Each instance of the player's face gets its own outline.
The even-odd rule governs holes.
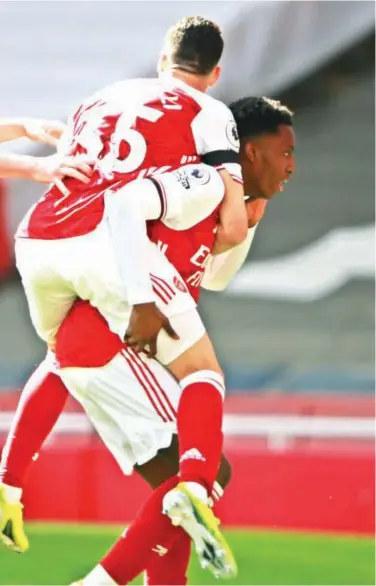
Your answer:
[[[276,134],[264,134],[253,141],[252,179],[255,186],[253,190],[257,190],[260,193],[254,193],[255,196],[262,197],[266,199],[270,199],[278,192],[283,191],[284,186],[295,170],[294,150],[295,146],[295,134],[291,126],[285,125],[280,125]]]

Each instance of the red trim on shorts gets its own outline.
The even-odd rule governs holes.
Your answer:
[[[153,290],[156,295],[167,305],[171,301],[173,297],[166,287],[158,281],[157,281],[153,275],[150,275]]]
[[[176,294],[175,290],[172,287],[168,282],[160,277],[156,276],[157,275],[150,274],[151,279],[156,283],[157,283],[164,289],[165,293],[169,295],[171,300]]]
[[[169,301],[171,301],[171,299],[167,297],[164,296],[163,292],[159,289],[159,285],[158,284],[154,284],[152,280],[152,287],[153,291],[161,300],[164,304],[168,305]]]
[[[152,396],[148,387],[144,382],[140,376],[138,371],[132,362],[131,358],[127,356],[126,351],[127,350],[123,350],[122,353],[129,367],[146,394],[155,411],[164,422],[167,422],[168,420],[164,414],[160,411]]]
[[[128,349],[130,353],[135,354],[135,359],[137,356],[137,358],[142,364],[145,369],[150,375],[159,391],[161,398],[163,397],[167,405],[171,411],[173,415],[173,420],[175,420],[177,415],[177,413],[170,400],[168,396],[164,390],[161,386],[158,380],[153,372],[147,363],[143,362],[141,359],[133,349]]]
[[[173,422],[174,418],[169,413],[165,405],[164,405],[158,389],[150,378],[149,373],[144,364],[138,356],[136,352],[129,348],[125,348],[122,352],[129,366],[144,390],[149,399],[150,402],[161,419],[165,422]]]

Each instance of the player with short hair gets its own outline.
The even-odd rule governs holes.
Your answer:
[[[207,503],[217,473],[223,441],[222,430],[224,380],[212,344],[199,317],[194,300],[187,292],[177,271],[147,238],[145,221],[167,216],[176,199],[176,193],[164,200],[162,173],[202,157],[209,165],[218,167],[224,184],[224,199],[219,211],[218,242],[231,247],[246,237],[247,225],[240,166],[237,162],[238,141],[234,119],[228,107],[204,93],[219,79],[220,67],[213,62],[220,56],[224,44],[218,26],[200,17],[182,19],[168,37],[160,61],[160,76],[156,79],[124,81],[100,91],[82,104],[73,117],[66,140],[68,154],[85,154],[97,162],[89,185],[83,187],[73,180],[65,182],[71,194],[65,198],[53,188],[36,205],[27,216],[16,238],[16,257],[34,326],[44,340],[53,343],[56,330],[77,296],[89,300],[104,315],[113,331],[140,350],[147,346],[178,380],[184,390],[178,409],[178,431],[181,454],[181,483],[163,503],[166,510],[174,509],[174,523],[180,510],[181,524],[199,509],[204,523],[216,542],[217,554],[224,554],[229,566],[233,563],[230,552],[217,527],[217,523]],[[142,189],[144,197],[158,197],[159,206],[146,207],[141,197],[132,197],[131,181],[149,176],[149,190]],[[179,47],[189,48],[197,63],[204,63],[206,73],[190,71],[183,70]],[[213,244],[217,218],[212,217],[204,232]],[[215,36],[218,41],[215,55],[212,41]],[[146,210],[152,210],[147,218],[142,215]],[[210,66],[205,61],[208,52]],[[192,416],[198,425],[192,426]]]
[[[159,66],[162,70],[166,64],[170,68],[185,72],[189,74],[204,76],[210,75],[214,75],[214,79],[219,75],[218,64],[221,58],[224,47],[224,43],[221,31],[218,25],[213,22],[198,16],[183,18],[169,28],[166,35]]]
[[[294,139],[292,128],[292,113],[277,102],[263,98],[249,98],[235,103],[231,106],[238,125],[241,142],[241,150],[240,157],[243,173],[246,178],[246,191],[253,194],[247,205],[248,209],[256,208],[252,222],[258,221],[263,212],[262,202],[269,198],[278,190],[283,189],[283,184],[294,170],[294,161],[293,157]],[[223,288],[225,283],[236,271],[243,262],[252,237],[250,233],[246,247],[240,247],[227,254],[223,254],[211,260],[207,268],[211,273],[210,281],[204,276],[204,286],[214,289]],[[15,439],[8,442],[8,470],[4,475],[4,480],[11,484],[11,480],[16,486],[22,484],[23,480],[17,480],[16,465],[16,458],[12,459],[12,452],[17,455],[17,443],[21,454],[22,448],[21,424],[23,415],[21,410],[19,421],[15,428]],[[82,337],[78,336],[79,347],[72,347],[72,335],[70,352],[76,357],[81,355],[85,359],[96,354],[91,347],[85,353],[85,341],[90,338],[85,333],[85,326],[90,327],[90,319],[86,318],[81,320],[83,330]],[[120,567],[112,573],[131,571],[123,568],[116,555],[117,550],[119,555],[123,548],[129,555],[129,538],[128,534],[119,543],[114,554],[110,552],[108,560],[104,559],[104,567],[108,563]],[[27,458],[23,456],[23,467],[31,461],[31,455],[40,448],[38,437]],[[39,427],[46,428],[46,422],[40,421],[41,413],[34,412],[35,418],[39,418]],[[65,393],[51,387],[50,394],[55,392],[59,404],[59,397]],[[74,312],[75,321],[83,310],[83,309]],[[168,550],[175,555],[177,545]],[[78,319],[74,327],[77,332],[80,328]],[[73,315],[65,321],[72,325]],[[35,422],[29,409],[29,420]],[[30,444],[24,444],[23,449],[30,449]],[[168,246],[165,254],[171,254],[171,250]],[[3,458],[3,473],[7,460]],[[151,566],[161,566],[154,560]],[[228,262],[228,255],[232,255],[232,262]],[[61,385],[55,376],[55,385]],[[125,577],[121,577],[118,583],[123,583]],[[100,340],[106,339],[103,333]],[[169,566],[166,559],[165,569]],[[115,342],[121,346],[119,339]],[[14,469],[12,478],[12,461]],[[259,197],[267,199],[259,201]],[[103,353],[103,344],[100,345]],[[102,572],[100,567],[97,572]],[[165,581],[161,583],[172,583]]]

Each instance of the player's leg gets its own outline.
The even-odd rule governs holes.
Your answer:
[[[61,376],[73,395],[82,405],[105,443],[116,459],[124,473],[130,473],[136,464],[140,465],[151,459],[156,452],[170,445],[175,426],[175,414],[181,391],[176,382],[158,362],[139,355],[126,348],[103,368],[66,368],[61,371]],[[168,549],[182,533],[181,529],[173,526],[167,516],[162,514],[162,502],[166,493],[179,482],[176,476],[161,484],[152,495],[126,534],[105,557],[93,575],[88,575],[88,585],[94,580],[104,580],[104,572],[116,583],[127,583],[142,571],[161,548]],[[190,534],[203,562],[207,553],[213,572],[217,569],[210,556],[212,548],[208,531],[191,515]]]
[[[187,584],[187,573],[190,557],[191,541],[188,535],[184,533],[175,541],[167,552],[161,551],[162,555],[155,555],[148,564],[146,571],[146,579],[145,583],[149,585],[160,585]],[[156,458],[139,468],[135,468],[144,478],[152,486],[156,479],[159,482],[162,477],[160,469],[165,471],[166,461],[170,462],[168,466],[172,476],[177,473],[179,466],[179,449],[177,436],[173,436],[173,439],[169,447],[159,452]],[[219,500],[230,480],[231,476],[231,468],[229,462],[223,455],[213,493],[213,501]]]
[[[44,361],[36,370],[25,385],[2,453],[0,468],[0,537],[5,545],[19,552],[25,551],[28,547],[28,542],[24,533],[22,511],[21,497],[28,471],[32,463],[36,458],[42,445],[54,426],[63,408],[68,395],[68,391],[58,376],[51,372],[49,361]]]
[[[28,305],[32,323],[38,335],[52,348],[54,347],[54,340],[59,327],[72,306],[76,298],[76,294],[68,279],[70,265],[74,266],[70,249],[70,244],[68,240],[59,241],[24,239],[16,239],[15,250],[17,268],[20,274]],[[75,249],[74,259],[80,259],[79,249]],[[67,272],[64,265],[68,266]]]
[[[195,310],[186,314],[171,318],[171,322],[182,340],[194,342],[186,349],[178,340],[175,345],[163,333],[160,337],[161,343],[159,356],[179,382],[183,392],[179,401],[177,422],[179,439],[180,459],[180,474],[182,481],[199,483],[205,487],[210,494],[217,472],[222,451],[223,436],[222,431],[224,384],[224,377],[217,360],[213,346],[208,336],[203,330],[200,318]],[[203,333],[200,337],[200,328]]]
[[[189,559],[189,539],[186,533],[166,522],[166,516],[160,513],[163,496],[171,487],[175,485],[178,480],[175,476],[165,482],[156,489],[141,510],[132,524],[96,567],[82,582],[84,586],[104,584],[110,585],[127,583],[135,578],[145,567],[149,584],[186,584],[186,575]],[[220,480],[225,487],[225,478],[230,479],[224,463],[225,472]],[[218,483],[215,500],[219,498],[223,491]],[[159,463],[159,458],[149,464]]]
[[[180,337],[177,341],[170,338],[162,331],[159,337],[157,357],[179,381],[182,391],[177,412],[177,421],[180,455],[180,473],[181,483],[167,495],[163,502],[164,510],[169,516],[174,524],[182,526],[189,532],[188,525],[192,517],[199,518],[212,537],[212,542],[219,567],[224,571],[230,573],[236,573],[236,565],[229,547],[218,529],[218,522],[207,503],[207,498],[211,493],[218,469],[223,445],[222,423],[223,415],[224,380],[213,347],[196,310],[191,310],[178,315],[169,317],[171,325]]]
[[[166,516],[160,513],[163,496],[177,481],[177,477],[172,477],[157,488],[138,514],[135,520],[128,529],[96,567],[81,583],[85,586],[122,584],[127,583],[134,578],[145,568],[148,579],[147,584],[185,584],[190,552],[190,539],[186,533],[166,522]],[[149,463],[148,477],[150,482],[151,467],[160,465],[160,454]],[[222,490],[218,485],[217,495],[221,494]],[[137,469],[141,472],[143,466]],[[224,479],[220,481],[225,485]]]
[[[138,355],[133,351],[124,350],[103,368],[64,368],[61,372],[61,376],[72,394],[82,405],[105,443],[117,461],[123,472],[127,474],[131,473],[135,465],[139,470],[144,466],[144,475],[149,478],[154,474],[147,463],[159,452],[170,445],[176,428],[176,409],[181,389],[160,364]],[[166,534],[168,542],[185,533],[181,529],[172,527],[169,518],[162,514],[162,498],[166,491],[177,483],[176,477],[171,475],[172,469],[171,460],[161,457],[164,464],[159,469],[158,477],[153,480],[154,485],[164,481],[153,493],[132,525],[101,562],[83,581],[84,584],[126,584],[143,571],[156,554],[153,550],[160,551],[160,546],[164,547]],[[161,472],[163,467],[169,478],[165,487],[166,480]]]
[[[187,583],[187,571],[189,563],[191,550],[191,541],[188,535],[184,531],[176,540],[168,550],[160,548],[155,548],[154,553],[149,559],[145,572],[145,583],[149,585],[182,585]],[[179,452],[177,436],[175,434],[169,447],[159,451],[156,457],[140,466],[136,465],[135,470],[154,490],[169,478],[175,476],[179,467],[178,456]],[[149,519],[145,516],[145,524],[150,525]],[[157,514],[160,514],[160,507],[156,508]],[[122,560],[120,572],[125,564]],[[123,539],[127,541],[127,534]]]

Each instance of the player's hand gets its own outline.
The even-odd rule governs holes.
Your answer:
[[[248,219],[248,228],[254,227],[262,218],[265,212],[266,207],[267,203],[266,199],[257,198],[259,199],[250,199],[246,201],[246,207]]]
[[[145,303],[133,306],[128,327],[125,337],[125,341],[129,346],[134,348],[138,352],[145,351],[149,356],[154,357],[157,352],[157,339],[159,332],[163,329],[173,339],[178,340],[179,336],[175,332],[166,316],[159,310],[155,303]],[[148,345],[149,349],[144,348]]]
[[[88,183],[93,172],[93,168],[85,157],[62,157],[58,155],[43,157],[34,157],[31,167],[31,174],[30,178],[35,181],[42,183],[49,183],[54,182],[64,195],[69,195],[69,191],[65,186],[61,180],[65,177],[74,178],[83,183]]]
[[[25,136],[31,140],[47,144],[55,148],[61,136],[67,127],[63,122],[55,120],[29,119],[24,122]]]

